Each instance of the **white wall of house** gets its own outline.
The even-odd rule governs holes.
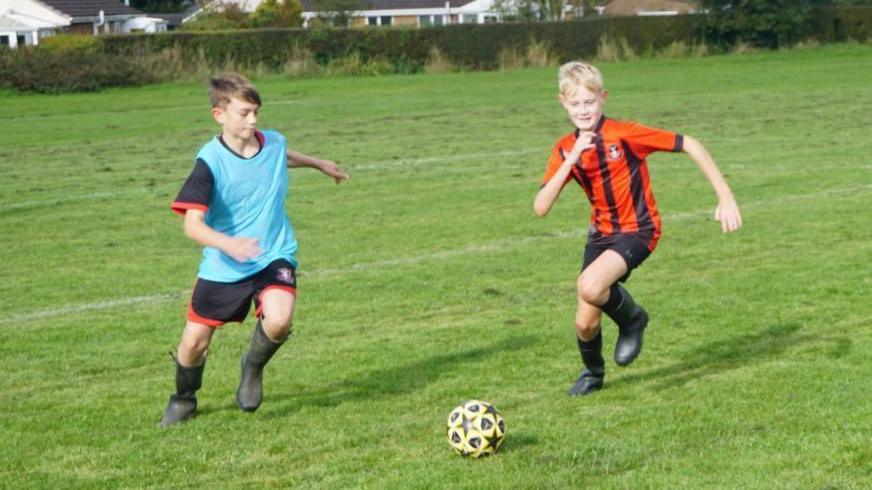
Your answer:
[[[70,25],[71,18],[52,9],[39,2],[31,0],[0,0],[0,44],[15,48],[20,45],[35,45],[39,43],[39,39],[54,34],[56,30]]]
[[[0,45],[9,47],[14,49],[21,45],[32,45],[38,43],[38,30],[31,26],[27,26],[16,22],[10,22],[9,18],[5,16],[0,16]]]
[[[496,19],[498,14],[491,12],[495,0],[476,0],[460,7],[451,7],[451,1],[447,0],[444,7],[432,8],[373,10],[365,10],[355,11],[352,16],[354,17],[373,18],[377,19],[376,25],[382,25],[382,17],[418,17],[418,25],[443,25],[448,23],[449,16],[457,15],[459,23],[484,23],[490,18]],[[321,12],[308,11],[302,14],[304,21],[303,26],[307,27],[310,20],[317,17]]]
[[[138,32],[149,33],[166,32],[167,30],[168,21],[161,19],[143,16],[130,19],[123,24],[122,29],[123,33],[129,33]]]
[[[61,13],[37,1],[31,0],[0,0],[0,15],[11,13],[17,17],[29,19],[28,24],[35,23],[39,25],[70,26],[71,17]]]

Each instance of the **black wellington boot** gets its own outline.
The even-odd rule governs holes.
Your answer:
[[[616,286],[622,296],[620,303],[613,309],[603,311],[618,325],[619,333],[615,348],[614,357],[616,363],[620,366],[626,366],[632,363],[640,353],[642,348],[644,331],[648,323],[648,314],[642,307],[636,304],[628,292],[620,286]]]
[[[171,396],[163,418],[160,423],[160,427],[165,427],[188,420],[194,415],[197,405],[196,391],[201,388],[205,362],[199,366],[190,368],[182,366],[174,356],[176,367],[176,393]]]
[[[596,337],[590,341],[577,340],[580,353],[585,368],[578,379],[568,391],[569,396],[583,396],[603,388],[605,371],[604,366],[604,360],[602,356],[602,336],[599,332]]]
[[[262,400],[262,381],[263,369],[268,362],[278,349],[283,345],[284,341],[277,343],[269,339],[263,329],[262,325],[259,320],[253,331],[249,349],[242,358],[241,363],[242,370],[240,384],[236,396],[237,404],[242,411],[253,412],[257,410]]]

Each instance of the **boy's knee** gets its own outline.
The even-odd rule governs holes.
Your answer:
[[[207,349],[210,341],[207,339],[184,337],[181,342],[178,349],[178,353],[180,360],[189,361],[194,361],[201,360]],[[189,368],[194,366],[185,366]],[[193,364],[197,364],[197,362],[193,362]]]
[[[578,294],[581,299],[587,303],[594,305],[601,305],[607,297],[606,294],[608,290],[600,285],[593,281],[583,278],[579,281],[578,288]]]
[[[599,321],[586,321],[576,319],[576,326],[577,336],[583,340],[588,341],[594,338],[599,331],[601,326]]]
[[[292,317],[290,313],[284,314],[274,314],[262,317],[261,322],[265,332],[273,341],[282,341],[287,338],[292,330]]]

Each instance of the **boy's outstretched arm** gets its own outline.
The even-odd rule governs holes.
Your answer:
[[[330,160],[325,160],[287,149],[287,164],[289,168],[300,167],[307,167],[316,168],[334,179],[338,184],[344,180],[348,180],[350,177],[337,163]]]
[[[581,153],[585,150],[594,147],[593,139],[595,138],[595,133],[591,132],[584,132],[579,135],[571,152],[567,156],[557,171],[545,185],[539,191],[534,201],[534,210],[538,216],[543,217],[547,215],[560,194],[568,176],[572,168],[579,160]]]
[[[700,142],[693,138],[685,135],[683,145],[683,151],[688,154],[707,177],[718,197],[718,202],[714,218],[721,223],[723,233],[735,231],[743,224],[740,212],[731,190],[722,175],[712,157]]]
[[[567,158],[550,180],[540,189],[534,201],[534,211],[538,216],[543,217],[547,215],[561,192],[565,181],[571,170],[574,163],[567,163],[571,160]]]
[[[256,240],[252,238],[228,236],[213,229],[205,223],[205,212],[197,209],[190,209],[185,212],[184,223],[185,235],[194,241],[201,245],[216,248],[228,255],[238,262],[245,262],[258,256],[262,252]]]

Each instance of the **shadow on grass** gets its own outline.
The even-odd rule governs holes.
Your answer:
[[[500,449],[500,453],[511,452],[518,450],[522,451],[528,448],[528,446],[535,446],[538,442],[538,438],[528,433],[523,432],[517,433],[513,432],[507,434],[503,444]]]
[[[522,336],[512,338],[487,346],[455,352],[435,355],[410,363],[373,371],[356,378],[336,383],[318,391],[272,396],[268,401],[273,404],[288,400],[292,401],[279,409],[271,410],[267,417],[281,417],[304,406],[334,407],[340,404],[361,400],[372,400],[419,391],[442,376],[462,368],[464,364],[485,362],[487,358],[522,349],[534,344],[535,336]]]
[[[679,360],[667,366],[634,374],[625,375],[614,381],[613,385],[624,383],[654,382],[650,388],[659,390],[671,387],[683,385],[695,379],[721,372],[742,368],[756,363],[768,361],[782,354],[789,349],[801,344],[821,340],[819,336],[800,333],[801,325],[795,323],[775,325],[755,334],[737,336],[693,348],[679,355]]]

